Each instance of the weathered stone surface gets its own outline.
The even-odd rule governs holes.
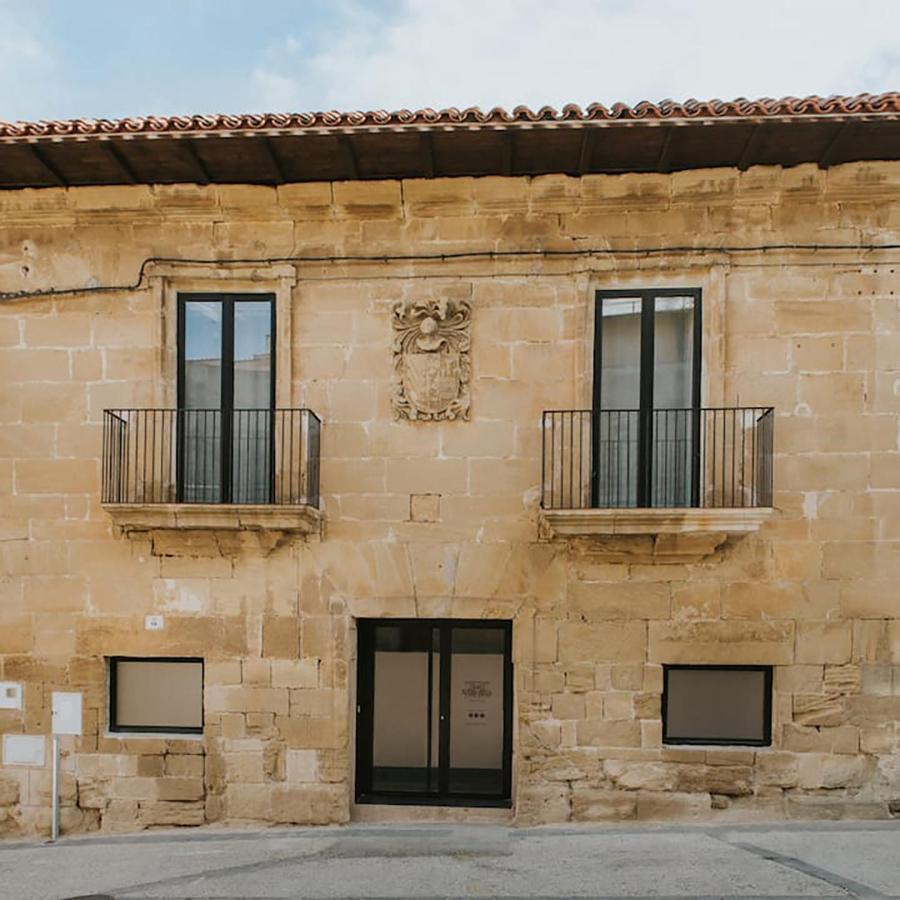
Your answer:
[[[0,678],[23,685],[23,710],[0,710],[0,734],[49,734],[53,690],[82,693],[84,733],[64,745],[65,827],[114,831],[209,822],[331,824],[346,821],[352,792],[358,617],[511,619],[515,673],[515,822],[643,818],[885,815],[900,794],[896,761],[900,737],[900,486],[897,481],[898,331],[895,274],[877,253],[839,252],[819,267],[801,250],[767,254],[765,268],[718,259],[715,268],[686,285],[684,256],[553,257],[528,267],[487,258],[454,259],[452,252],[557,248],[681,245],[686,233],[699,245],[857,243],[860,232],[900,241],[892,194],[900,164],[875,162],[831,167],[624,176],[454,179],[261,186],[138,186],[3,192],[4,291],[131,283],[145,257],[223,259],[222,264],[150,264],[135,291],[26,298],[0,307],[0,458]],[[552,540],[539,530],[544,410],[589,406],[595,287],[702,286],[705,404],[743,403],[775,404],[774,511],[742,538],[687,527],[727,519],[746,524],[755,511],[657,511],[673,531]],[[145,530],[123,534],[100,502],[105,408],[167,408],[176,404],[176,302],[178,292],[271,292],[276,298],[276,404],[314,409],[322,418],[321,514],[312,533],[273,531],[271,518],[231,512],[164,529],[145,507]],[[664,664],[771,664],[774,668],[772,748],[667,747],[660,732]],[[471,308],[470,370],[455,392],[471,398],[470,421],[392,421],[392,307],[424,302]],[[204,658],[204,735],[132,737],[109,735],[108,656]],[[32,834],[46,824],[47,774],[10,767],[0,775],[0,832]],[[285,264],[239,264],[230,259],[292,254],[299,246],[335,258],[326,275]],[[643,511],[618,511],[604,518],[632,528],[649,521]],[[367,264],[340,262],[361,249],[385,257]],[[439,245],[449,253],[440,263],[415,258]]]
[[[637,800],[635,795],[625,792],[574,785],[572,795],[572,818],[576,821],[592,822],[631,819],[636,816]]]

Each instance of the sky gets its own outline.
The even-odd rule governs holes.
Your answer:
[[[275,112],[468,106],[528,106],[674,100],[900,91],[900,0],[525,0],[138,0],[0,0],[0,121],[206,113]]]

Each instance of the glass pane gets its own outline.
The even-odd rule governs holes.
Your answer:
[[[693,403],[693,353],[694,297],[656,297],[655,302],[654,331],[654,401],[653,442],[652,504],[656,507],[681,507],[690,505],[692,496],[694,425],[693,413],[689,411]]]
[[[121,660],[113,663],[116,667],[116,695],[115,726],[120,727],[145,728],[201,728],[203,723],[202,701],[203,681],[203,670],[201,661],[162,662]]]
[[[189,412],[182,413],[183,445],[183,501],[188,502],[215,503],[220,501],[221,433],[222,323],[222,303],[214,301],[190,301],[185,304],[184,333],[184,392],[183,405]]]
[[[638,409],[640,402],[641,321],[641,298],[602,298],[601,303],[601,344],[600,401],[602,409]]]
[[[436,707],[438,672],[438,657],[431,652],[437,630],[424,626],[394,625],[375,628],[372,790],[376,791],[425,792],[437,790],[437,728]]]
[[[599,440],[597,465],[598,475],[598,503],[601,508],[628,507],[636,505],[637,495],[638,418],[636,413],[622,411],[639,409],[640,403],[641,317],[642,300],[637,298],[603,298],[601,302],[601,367],[600,378],[601,408],[598,425]]]
[[[762,670],[732,670],[710,667],[693,669],[668,669],[667,674],[666,707],[666,740],[727,741],[760,741],[765,740],[766,672]]]
[[[273,420],[271,410],[272,360],[271,302],[239,301],[234,303],[234,410],[232,441],[232,494],[234,503],[269,503]]]
[[[693,401],[692,391],[693,379],[693,329],[694,297],[656,297],[655,302],[654,331],[654,409],[690,408]]]
[[[471,628],[459,627],[452,630],[449,785],[450,793],[498,795],[503,791],[503,719],[505,630],[497,628]]]
[[[234,409],[268,409],[271,404],[271,371],[272,337],[271,331],[272,317],[271,302],[252,301],[248,302],[240,301],[234,303]]]

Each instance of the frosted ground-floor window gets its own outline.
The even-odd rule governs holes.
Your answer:
[[[203,730],[203,660],[195,658],[144,658],[114,657],[109,660],[110,712],[109,718],[110,732],[186,733],[199,735]]]
[[[663,711],[663,743],[676,744],[770,745],[771,741],[772,693],[772,666],[664,665]]]

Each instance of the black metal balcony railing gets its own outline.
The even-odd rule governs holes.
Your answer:
[[[319,505],[319,460],[321,421],[309,409],[243,409],[224,412],[216,409],[117,409],[104,411],[102,487],[103,503],[154,504],[186,503]]]
[[[719,508],[771,506],[773,487],[773,441],[774,411],[772,407],[629,410],[572,410],[546,411],[543,416],[542,506],[546,509],[666,508],[681,507]]]

